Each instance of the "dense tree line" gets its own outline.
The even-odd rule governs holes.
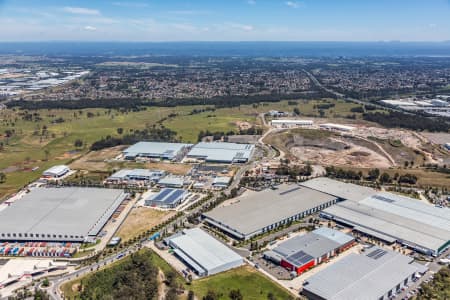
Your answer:
[[[332,166],[325,167],[325,169],[328,177],[343,179],[355,180],[359,180],[363,178],[363,175],[361,171],[360,172],[356,172],[352,170],[346,170]]]
[[[307,166],[302,166],[282,164],[275,172],[276,175],[285,176],[289,176],[290,178],[295,180],[298,176],[311,176],[313,170],[310,164],[305,165]]]
[[[173,142],[177,141],[176,137],[177,133],[174,131],[164,127],[152,127],[142,130],[134,130],[132,134],[128,134],[121,137],[116,137],[108,136],[97,141],[92,144],[90,149],[96,151],[94,150],[99,150],[120,145],[130,145],[136,143],[140,141],[156,141]]]
[[[434,275],[434,279],[431,282],[422,284],[418,294],[416,298],[417,300],[434,299],[450,299],[450,266],[445,266],[438,272]]]
[[[16,107],[32,110],[39,109],[74,109],[99,108],[117,109],[122,108],[126,108],[134,110],[138,110],[142,107],[171,107],[187,105],[213,105],[218,108],[225,107],[233,107],[263,102],[278,102],[283,100],[302,99],[335,98],[334,95],[324,91],[315,91],[306,93],[282,94],[261,95],[241,96],[224,96],[201,99],[201,98],[170,99],[160,100],[134,99],[126,98],[128,99],[86,99],[72,100],[54,101],[50,100],[38,101],[32,101],[20,100],[8,102],[7,105],[9,108]]]
[[[148,252],[139,252],[132,255],[121,263],[101,271],[97,272],[92,276],[87,277],[86,281],[82,281],[82,290],[80,294],[80,299],[155,299],[158,293],[158,281],[157,283],[158,268],[154,265]]]
[[[391,128],[398,127],[421,131],[426,130],[433,132],[438,131],[448,132],[450,128],[450,125],[446,119],[440,118],[433,118],[417,115],[412,115],[399,112],[395,112],[383,113],[377,112],[375,113],[367,113],[363,114],[363,119],[369,121],[374,122],[380,124],[385,127]]]
[[[235,131],[231,130],[226,132],[222,131],[216,131],[212,132],[208,130],[205,131],[201,130],[198,135],[197,139],[200,143],[204,137],[212,136],[213,141],[217,141],[223,139],[226,141],[228,140],[228,136],[232,136],[237,134],[241,135],[260,135],[264,132],[262,128],[249,127],[251,128],[246,129],[242,129],[237,133]]]

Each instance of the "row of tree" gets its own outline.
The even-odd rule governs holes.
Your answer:
[[[50,100],[34,101],[18,100],[9,102],[6,104],[9,108],[18,107],[31,110],[42,109],[76,109],[76,110],[89,108],[134,109],[140,109],[140,107],[171,107],[187,105],[212,105],[216,107],[236,107],[242,105],[246,105],[263,102],[278,102],[283,100],[302,99],[335,98],[334,95],[324,91],[312,91],[314,92],[303,93],[281,94],[236,96],[220,96],[208,98],[186,98],[180,99],[170,98],[162,100],[134,99],[127,98],[105,99],[85,99],[57,101]]]
[[[386,113],[377,112],[373,113],[367,113],[363,114],[364,121],[365,120],[377,123],[385,127],[391,128],[398,127],[421,131],[426,130],[432,132],[439,132],[437,131],[448,132],[450,129],[450,125],[446,119],[442,118],[432,118],[424,116],[413,114],[415,115],[398,112],[392,112]]]
[[[117,137],[107,136],[93,143],[90,148],[92,150],[99,150],[120,145],[130,145],[136,143],[140,141],[156,141],[173,142],[177,141],[177,133],[170,129],[163,127],[158,127],[151,127],[141,130],[135,130],[131,133],[121,137]]]
[[[409,184],[413,185],[417,183],[417,176],[408,173],[400,175],[397,172],[393,177],[386,172],[381,173],[379,169],[375,168],[368,171],[367,176],[363,175],[362,171],[357,172],[353,170],[348,170],[331,166],[325,167],[328,176],[334,178],[344,179],[351,180],[365,180],[374,182],[378,182],[382,184],[387,184],[392,183],[395,181],[401,184]]]

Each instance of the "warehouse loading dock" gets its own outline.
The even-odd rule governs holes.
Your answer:
[[[63,188],[35,188],[0,212],[0,240],[7,241],[51,241],[84,242],[95,238],[114,213],[128,196],[123,190],[117,189],[93,188],[65,187]]]
[[[254,236],[271,230],[292,221],[298,220],[313,213],[318,212],[333,204],[337,201],[336,197],[304,187],[297,185],[292,185],[284,184],[271,189],[267,189],[260,192],[248,192],[236,199],[235,203],[227,206],[218,207],[209,212],[203,214],[204,221],[238,239],[249,239]]]

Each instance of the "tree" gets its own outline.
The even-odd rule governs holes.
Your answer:
[[[45,160],[47,161],[49,159],[50,151],[47,149],[44,150]]]
[[[195,299],[195,295],[193,291],[191,290],[189,290],[187,298],[187,300],[193,300]]]
[[[76,139],[74,143],[74,146],[78,148],[82,147],[83,145],[83,141],[80,139]]]
[[[271,292],[270,291],[267,295],[267,299],[270,300],[276,300],[276,299],[273,293]]]
[[[293,113],[298,116],[301,114],[301,113],[298,107],[296,107],[293,109]]]
[[[0,183],[4,183],[6,181],[6,177],[5,173],[1,172],[0,173]]]
[[[117,128],[117,132],[120,136],[122,134],[124,130],[122,129],[124,128]]]
[[[391,179],[389,174],[385,172],[381,174],[380,178],[380,182],[383,183],[387,183],[391,182]]]
[[[49,287],[50,284],[48,278],[44,278],[43,283],[42,281],[42,286],[45,287]]]
[[[218,300],[219,298],[217,294],[213,291],[212,290],[208,290],[207,294],[201,299],[206,300]]]
[[[378,179],[380,175],[380,170],[376,168],[377,169],[373,169],[369,170],[368,175],[368,179],[374,181]]]
[[[239,289],[235,290],[231,290],[229,294],[229,298],[232,300],[242,300],[243,298],[243,297]]]

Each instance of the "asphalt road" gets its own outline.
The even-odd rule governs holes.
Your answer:
[[[450,255],[450,249],[446,251],[438,257],[428,264],[429,271],[418,280],[409,285],[409,288],[404,291],[403,291],[394,298],[397,300],[404,299],[408,299],[412,296],[407,294],[420,287],[420,285],[426,281],[431,280],[430,276],[431,277],[440,270],[443,266],[438,263],[438,261],[442,258],[444,258]]]
[[[304,69],[303,70],[307,75],[313,83],[313,84],[322,89],[330,93],[335,95],[336,97],[344,99],[348,101],[363,105],[365,104],[369,104],[380,109],[386,109],[391,111],[395,111],[404,113],[408,113],[402,110],[384,106],[376,103],[363,101],[358,99],[347,97],[343,94],[326,87],[312,74],[308,71]]]

